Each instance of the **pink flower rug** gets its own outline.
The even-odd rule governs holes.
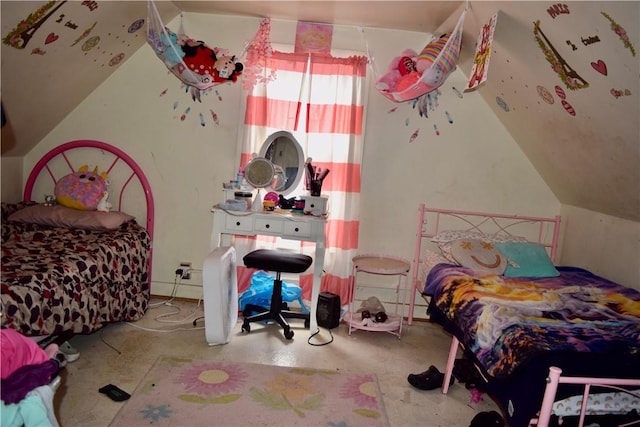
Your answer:
[[[160,357],[154,364],[112,422],[111,426],[275,426],[329,426],[342,427],[363,426],[372,427],[389,425],[377,379],[374,374],[360,374],[308,368],[297,368],[168,357]]]

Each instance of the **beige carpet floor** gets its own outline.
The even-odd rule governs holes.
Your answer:
[[[63,382],[56,395],[55,408],[62,427],[76,427],[108,426],[124,403],[112,401],[97,390],[106,384],[113,384],[131,394],[160,355],[203,360],[243,362],[291,367],[304,367],[374,373],[378,379],[390,425],[399,427],[424,426],[468,426],[471,420],[478,412],[497,409],[495,403],[487,396],[479,403],[471,403],[471,395],[463,384],[455,383],[447,395],[442,395],[439,390],[425,391],[418,390],[409,385],[406,378],[409,373],[420,373],[433,364],[443,371],[451,338],[438,325],[425,322],[416,322],[411,326],[405,325],[401,339],[388,333],[355,331],[350,336],[345,323],[333,330],[333,342],[323,346],[313,346],[308,343],[309,331],[303,329],[301,324],[292,322],[295,335],[292,341],[285,340],[280,329],[275,326],[252,325],[251,334],[241,333],[240,322],[236,325],[230,344],[209,347],[205,341],[202,320],[193,327],[192,320],[202,313],[202,308],[192,302],[173,301],[172,306],[161,305],[148,311],[144,319],[131,324],[122,323],[111,325],[92,335],[81,335],[71,338],[70,343],[81,352],[80,358],[67,366],[62,375]],[[311,341],[315,343],[329,342],[332,338],[327,330],[321,328],[321,334]],[[189,426],[189,420],[184,420],[183,425]]]

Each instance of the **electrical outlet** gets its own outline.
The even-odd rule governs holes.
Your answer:
[[[180,262],[179,268],[183,270],[182,279],[185,280],[190,280],[191,276],[192,263],[190,262]]]

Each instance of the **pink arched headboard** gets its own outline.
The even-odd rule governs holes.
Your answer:
[[[123,195],[132,179],[136,178],[139,182],[144,192],[146,200],[146,219],[145,226],[152,243],[149,259],[149,278],[151,278],[152,256],[154,229],[154,202],[151,188],[145,174],[136,162],[127,154],[119,148],[103,142],[92,140],[75,140],[61,145],[54,148],[47,153],[36,163],[28,177],[25,186],[23,197],[24,202],[32,200],[32,193],[36,180],[43,171],[46,170],[54,185],[60,177],[56,177],[49,167],[49,162],[59,156],[61,156],[69,167],[69,173],[76,171],[79,165],[73,165],[66,153],[71,150],[82,148],[94,148],[98,150],[109,152],[114,156],[114,160],[106,171],[110,172],[118,161],[124,162],[128,167],[130,172],[129,176],[125,178],[117,196],[118,200],[117,205],[117,210],[121,211],[122,207]]]

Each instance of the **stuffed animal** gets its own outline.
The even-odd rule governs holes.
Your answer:
[[[398,82],[403,76],[400,70],[407,71],[406,75],[410,75],[413,79],[412,71],[406,58],[409,58],[413,62],[412,58],[416,58],[417,54],[414,50],[406,49],[398,56],[393,58],[389,65],[387,73],[386,73],[378,80],[376,85],[379,90],[396,91]]]
[[[243,63],[237,62],[235,56],[231,56],[225,55],[218,58],[215,64],[215,70],[214,81],[219,82],[231,81],[235,82],[243,70]]]
[[[196,41],[192,39],[187,39],[181,47],[183,51],[184,55],[182,59],[186,66],[193,72],[202,76],[208,76],[213,75],[214,71],[215,63],[217,59],[216,55],[213,49],[212,49],[202,41]]]
[[[213,49],[201,41],[187,40],[181,48],[185,54],[182,60],[189,69],[200,77],[202,83],[223,83],[229,81],[235,82],[243,69],[243,65],[235,60],[235,56],[224,55],[219,57],[217,49]]]
[[[57,203],[64,206],[80,210],[96,210],[99,203],[107,189],[108,182],[106,181],[107,173],[105,172],[98,174],[97,166],[92,172],[88,170],[88,165],[84,165],[76,172],[66,175],[56,182],[54,190]]]
[[[45,195],[45,199],[44,206],[55,206],[56,204],[56,199],[55,195]]]
[[[178,40],[178,35],[167,28],[165,28],[167,33],[162,32],[160,36],[161,41],[163,46],[161,52],[167,66],[172,67],[181,62],[185,54],[179,45]]]
[[[104,212],[108,212],[112,209],[112,205],[108,200],[109,195],[108,191],[104,191],[103,195],[98,204],[96,210],[99,211]]]
[[[416,71],[416,64],[415,62],[412,58],[407,56],[402,56],[398,64],[398,69],[401,75],[403,76]]]

